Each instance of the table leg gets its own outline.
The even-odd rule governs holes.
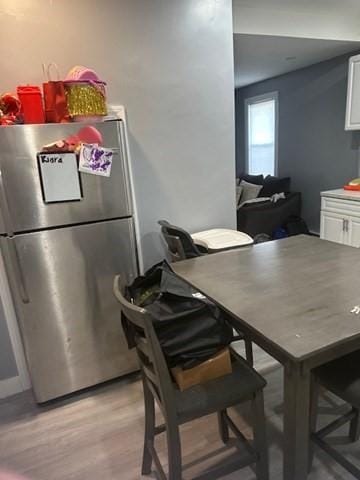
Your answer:
[[[302,368],[302,364],[290,363],[284,367],[284,473],[284,480],[306,480],[308,473],[309,437],[310,388],[310,372]]]

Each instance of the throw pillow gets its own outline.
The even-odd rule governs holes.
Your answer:
[[[259,185],[263,185],[264,181],[264,177],[262,174],[258,175],[253,175],[245,174],[245,173],[240,175],[240,179],[252,184]]]
[[[273,195],[277,193],[282,193],[282,192],[286,193],[290,191],[290,181],[291,181],[290,177],[285,177],[281,178],[268,175],[264,180],[263,187],[261,191],[261,196],[267,197],[271,197]]]
[[[236,207],[239,208],[241,196],[243,191],[243,186],[239,185],[237,185],[236,188]]]
[[[240,182],[240,186],[244,188],[243,189],[241,196],[240,201],[241,204],[249,200],[251,200],[258,197],[259,194],[263,187],[260,185],[252,184],[243,180]]]

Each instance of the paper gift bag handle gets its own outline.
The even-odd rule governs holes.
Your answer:
[[[57,81],[60,81],[60,74],[58,66],[55,62],[52,62],[47,65],[44,63],[42,63],[43,74],[46,82],[47,80],[48,82],[52,81],[51,79],[51,67],[54,67],[56,71],[57,75]]]

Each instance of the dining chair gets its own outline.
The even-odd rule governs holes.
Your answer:
[[[121,279],[119,275],[114,278],[114,293],[119,302],[122,313],[133,326],[134,338],[142,376],[145,410],[145,429],[142,468],[142,475],[150,475],[153,463],[160,480],[182,480],[183,470],[179,427],[183,424],[212,413],[217,413],[220,437],[225,444],[229,442],[229,430],[231,430],[240,444],[246,447],[247,453],[246,457],[240,456],[235,460],[224,462],[197,477],[202,480],[219,477],[254,463],[257,480],[268,480],[268,455],[266,437],[263,392],[266,382],[244,359],[234,359],[232,373],[193,387],[180,391],[173,381],[155,331],[151,315],[143,308],[137,307],[125,298],[121,284]],[[227,409],[246,401],[251,401],[253,416],[253,442],[249,442],[239,430],[228,414]],[[155,436],[166,432],[168,456],[168,476],[166,476],[155,448]],[[164,419],[164,425],[155,425],[155,402],[157,403]]]
[[[182,228],[171,224],[165,220],[158,221],[161,227],[161,231],[164,239],[167,244],[169,252],[173,261],[178,261],[187,258],[194,258],[206,254],[217,253],[237,248],[243,248],[254,244],[254,239],[245,233],[235,230],[223,228],[214,228],[207,230],[193,233],[192,235]]]
[[[325,437],[345,424],[349,423],[349,442],[356,442],[360,437],[360,350],[332,361],[315,369],[312,374],[310,425],[312,443],[310,448],[309,465],[309,470],[311,469],[313,458],[313,443],[326,452],[336,461],[356,478],[360,480],[360,469],[353,464],[331,445],[325,441]],[[318,408],[319,391],[320,387],[323,387],[347,403],[351,407],[347,413],[336,419],[326,426],[316,431]]]
[[[205,252],[202,252],[194,242],[190,234],[185,230],[180,227],[171,224],[165,220],[159,220],[158,223],[161,227],[161,232],[164,239],[167,245],[169,254],[172,262],[174,262],[190,258],[194,258],[206,254]]]

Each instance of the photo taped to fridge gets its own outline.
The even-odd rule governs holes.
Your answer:
[[[75,201],[81,200],[82,196],[82,190],[77,158],[76,153],[66,153],[58,152],[56,153],[39,153],[37,156],[40,176],[40,180],[43,197],[45,203],[49,203]]]

